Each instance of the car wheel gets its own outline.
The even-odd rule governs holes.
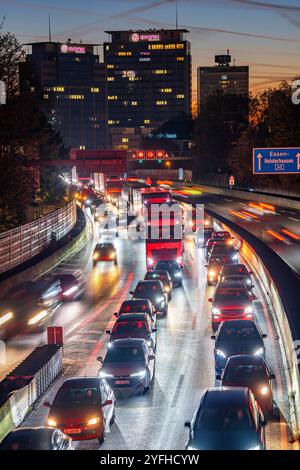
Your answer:
[[[97,263],[97,261],[93,261],[93,266],[95,267]]]
[[[117,260],[115,258],[114,263],[114,265],[117,266],[118,264]]]
[[[168,297],[168,301],[171,301],[172,299],[172,294],[169,294]]]
[[[214,332],[218,330],[218,323],[212,323],[212,329]]]
[[[112,417],[110,421],[110,426],[111,426],[115,423],[116,413],[115,408],[112,416]]]
[[[151,386],[150,376],[149,371],[147,371],[147,375],[146,386],[144,387],[143,394],[146,394],[149,390]]]
[[[104,422],[103,430],[99,437],[98,438],[99,444],[103,444],[105,440],[105,424]]]

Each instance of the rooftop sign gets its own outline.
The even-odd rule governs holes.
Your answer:
[[[86,48],[83,46],[71,45],[67,44],[63,44],[60,49],[61,53],[71,53],[82,54],[86,53]]]

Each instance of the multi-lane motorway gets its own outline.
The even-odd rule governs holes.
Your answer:
[[[185,244],[185,266],[183,276],[183,287],[175,289],[167,317],[158,320],[158,341],[156,353],[156,376],[154,386],[147,395],[118,400],[116,420],[101,449],[183,449],[187,438],[187,431],[184,427],[184,422],[191,418],[204,390],[218,384],[215,379],[213,345],[211,338],[210,305],[207,299],[212,296],[214,287],[207,287],[205,263],[202,248],[196,248],[192,240],[186,239]],[[94,234],[88,246],[80,253],[56,269],[71,272],[82,269],[87,279],[85,298],[80,301],[65,304],[56,312],[55,323],[64,327],[64,375],[57,380],[27,418],[23,425],[42,425],[46,423],[48,411],[43,405],[44,400],[51,401],[63,380],[68,377],[98,374],[99,363],[95,360],[99,354],[105,355],[107,337],[104,331],[114,323],[113,313],[117,310],[123,300],[130,297],[129,292],[146,273],[144,241],[119,240],[115,242],[118,253],[118,266],[108,263],[92,267],[91,248],[98,239],[97,225],[94,225]],[[267,449],[286,449],[290,447],[288,441],[291,436],[286,423],[289,419],[288,400],[282,371],[283,367],[270,312],[259,286],[255,282],[255,313],[261,330],[269,335],[266,341],[267,360],[276,377],[274,396],[278,408],[266,427]],[[8,365],[0,371],[1,377],[30,350],[45,338],[40,335],[23,336],[19,335],[9,341],[7,347]],[[95,449],[99,447],[98,441],[88,441],[75,444],[77,449]],[[218,205],[215,209],[226,211],[227,207]],[[233,208],[232,203],[228,201],[228,208]],[[213,196],[210,204],[215,204]]]

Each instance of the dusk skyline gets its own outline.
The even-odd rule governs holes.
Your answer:
[[[254,91],[278,84],[281,80],[291,80],[299,76],[300,0],[289,0],[288,4],[278,1],[269,2],[249,0],[178,0],[178,27],[189,28],[190,34],[186,37],[192,42],[193,88],[193,100],[196,99],[196,67],[214,65],[214,55],[225,52],[229,48],[236,65],[250,65],[250,89]],[[105,30],[114,29],[127,29],[172,28],[176,23],[176,0],[115,0],[111,2],[91,0],[87,6],[76,0],[64,2],[63,6],[56,0],[50,4],[46,2],[30,2],[19,0],[0,0],[0,15],[5,17],[5,29],[15,34],[22,43],[48,40],[48,12],[51,16],[52,41],[65,41],[70,38],[74,41],[101,43],[108,39]]]

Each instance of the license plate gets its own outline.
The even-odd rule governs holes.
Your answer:
[[[81,433],[81,429],[79,428],[74,428],[70,429],[66,429],[65,428],[64,433],[68,435],[71,434],[79,434]]]
[[[117,385],[125,385],[129,384],[129,380],[116,380],[115,383]]]

